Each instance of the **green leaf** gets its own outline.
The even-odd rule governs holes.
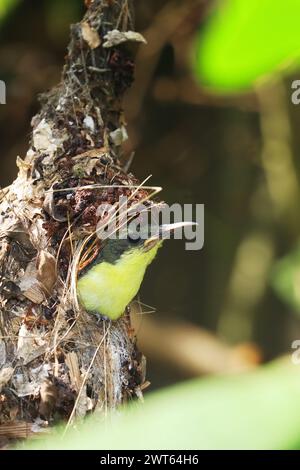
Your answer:
[[[20,0],[0,0],[0,24],[15,6],[16,7]]]
[[[60,429],[57,435],[43,441],[32,441],[25,444],[26,449],[172,449],[284,449],[297,448],[300,444],[300,369],[286,360],[282,360],[248,373],[237,376],[199,379],[181,384],[146,396],[146,404],[134,404],[112,416],[106,424],[101,423],[99,417],[93,416],[63,437]]]
[[[196,56],[195,67],[196,75],[202,83],[217,92],[234,92],[246,90],[253,86],[258,80],[266,79],[273,74],[299,65],[300,49],[300,32],[299,28],[300,6],[300,0],[225,0],[220,2],[205,25],[204,30],[198,37],[196,43]]]
[[[278,296],[295,310],[300,313],[300,247],[299,247],[277,262],[272,269],[271,278],[271,283]]]

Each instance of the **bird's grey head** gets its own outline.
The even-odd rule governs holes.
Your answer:
[[[180,222],[178,223],[157,225],[145,225],[141,227],[125,229],[121,231],[118,237],[108,237],[103,244],[102,255],[107,262],[114,263],[126,252],[136,249],[139,249],[146,252],[150,250],[167,238],[169,238],[171,233],[175,230],[187,226],[194,225],[194,222]]]
[[[169,238],[171,233],[175,230],[195,223],[185,222],[159,225],[146,225],[137,229],[127,229],[122,230],[117,234],[113,234],[102,240],[101,244],[101,248],[98,255],[89,265],[82,269],[79,275],[80,277],[94,265],[98,264],[103,261],[114,264],[126,253],[128,253],[132,250],[141,250],[141,252],[145,252],[149,251],[153,248],[162,243],[164,239]]]

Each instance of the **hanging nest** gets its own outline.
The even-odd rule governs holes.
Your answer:
[[[136,396],[141,397],[145,376],[145,360],[138,350],[128,311],[116,322],[100,320],[84,311],[77,299],[76,282],[78,274],[101,251],[101,244],[96,235],[96,229],[103,216],[96,211],[100,204],[117,204],[121,195],[128,198],[131,209],[137,207],[140,201],[150,201],[153,191],[140,185],[136,178],[122,169],[122,143],[127,137],[121,101],[124,92],[133,80],[134,66],[133,57],[137,42],[144,42],[143,37],[133,31],[132,14],[129,0],[107,1],[87,1],[88,7],[84,20],[71,27],[71,40],[60,85],[41,98],[41,111],[32,121],[33,128],[30,147],[25,158],[16,160],[19,170],[17,179],[1,192],[0,271],[0,437],[23,437],[59,420],[71,421],[97,409],[104,411],[115,408],[126,399]]]

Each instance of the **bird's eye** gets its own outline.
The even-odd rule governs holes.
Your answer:
[[[141,239],[139,236],[134,237],[132,236],[128,236],[128,241],[131,242],[129,243],[134,245],[139,243]]]

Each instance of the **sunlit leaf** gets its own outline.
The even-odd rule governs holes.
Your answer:
[[[248,89],[257,81],[263,79],[274,73],[299,63],[300,49],[299,21],[300,13],[300,0],[225,0],[217,3],[218,7],[214,11],[196,42],[196,62],[195,67],[196,73],[202,84],[206,85],[219,92],[233,92]]]

